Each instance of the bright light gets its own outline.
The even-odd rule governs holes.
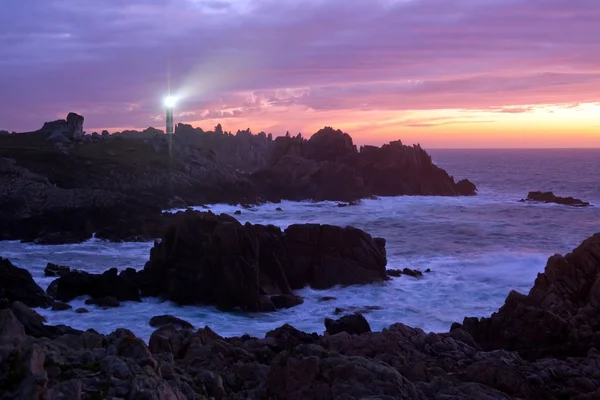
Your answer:
[[[166,107],[171,108],[173,108],[176,104],[178,99],[172,96],[167,96],[164,102]]]

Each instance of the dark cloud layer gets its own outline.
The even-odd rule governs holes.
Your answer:
[[[193,120],[257,115],[288,107],[312,111],[371,110],[487,109],[507,113],[525,113],[531,105],[597,102],[600,96],[600,0],[317,0],[104,0],[100,1],[60,0],[8,0],[0,19],[0,128],[15,130],[35,129],[45,120],[63,115],[72,110],[85,114],[88,127],[153,125],[161,111],[161,98],[170,86],[174,92],[183,94],[181,116]],[[414,122],[412,126],[436,123]]]

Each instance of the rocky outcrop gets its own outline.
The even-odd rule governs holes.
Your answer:
[[[72,112],[67,115],[66,120],[58,120],[50,122],[46,122],[38,132],[40,133],[47,134],[47,139],[51,141],[65,143],[79,141],[83,138],[84,133],[83,129],[84,117]]]
[[[19,268],[14,265],[7,259],[0,257],[0,299],[5,298],[12,302],[17,301],[21,302],[30,307],[51,307],[52,301],[46,294],[43,289],[36,284],[30,272],[25,269]]]
[[[375,282],[387,279],[386,271],[385,240],[374,239],[365,232],[352,228],[343,228],[324,225],[292,225],[283,232],[277,227],[246,224],[242,225],[231,216],[188,211],[176,214],[173,223],[151,251],[150,260],[138,275],[142,292],[149,296],[163,296],[180,304],[214,304],[223,309],[241,308],[249,311],[270,310],[302,303],[293,296],[292,290],[307,286],[322,289],[338,285],[349,285]]]
[[[600,348],[600,233],[582,242],[580,246],[565,256],[555,255],[548,260],[544,273],[538,275],[533,287],[527,296],[512,290],[499,311],[488,318],[465,318],[462,325],[463,330],[470,333],[485,350],[500,349],[515,350],[528,359],[535,359],[545,357],[572,357],[585,356],[594,348]],[[453,328],[462,327],[458,323]]]
[[[467,196],[476,195],[476,188],[473,183],[465,179],[458,183],[442,169],[433,164],[430,156],[419,146],[407,146],[398,141],[391,142],[381,147],[365,146],[358,151],[349,135],[341,131],[326,127],[307,140],[300,137],[280,137],[275,140],[273,152],[267,167],[253,174],[252,179],[267,199],[281,199],[300,200],[304,199],[346,201],[350,201],[373,196],[424,195]]]
[[[88,295],[94,300],[113,298],[117,301],[116,307],[119,301],[141,301],[140,292],[136,280],[136,270],[129,269],[119,272],[116,268],[112,268],[101,274],[93,274],[82,271],[71,271],[64,274],[50,284],[48,290],[48,294],[58,301],[64,302],[68,302],[80,296]],[[95,302],[89,304],[97,304],[102,306],[102,302],[100,303]]]
[[[106,336],[91,330],[84,332],[72,330],[57,334],[55,330],[42,331],[36,336],[30,334],[12,309],[0,309],[0,394],[3,398],[50,399],[107,399],[111,398],[188,399],[334,399],[494,399],[595,399],[600,392],[600,353],[592,349],[585,357],[527,361],[515,353],[502,350],[487,352],[478,348],[470,335],[461,329],[445,334],[428,333],[397,323],[380,332],[367,332],[353,336],[344,332],[332,335],[307,334],[285,325],[268,333],[265,338],[222,338],[207,327],[194,331],[167,325],[155,331],[147,344],[126,329],[119,329]]]
[[[543,192],[538,191],[534,192],[529,192],[527,198],[528,199],[522,199],[521,202],[553,203],[558,204],[571,206],[578,207],[586,207],[590,206],[590,203],[571,197],[563,197],[557,196],[552,192]]]

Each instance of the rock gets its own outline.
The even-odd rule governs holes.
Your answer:
[[[107,296],[105,297],[101,297],[94,299],[89,299],[85,301],[85,304],[90,305],[96,305],[101,308],[116,308],[120,306],[120,302],[119,301],[116,297],[111,296]]]
[[[54,141],[67,142],[80,141],[84,134],[83,129],[84,117],[72,112],[67,115],[66,120],[58,120],[45,123],[39,132],[49,134],[48,139]]]
[[[22,323],[21,323],[10,309],[4,309],[0,311],[0,343],[9,341],[20,342],[24,341],[26,339],[26,335],[24,327]]]
[[[236,215],[240,215],[243,213],[239,210],[237,210],[233,213]]]
[[[301,299],[293,295],[291,290],[308,286],[318,289],[328,288],[332,286],[371,283],[386,279],[385,240],[374,239],[365,232],[351,227],[344,228],[322,225],[292,225],[283,232],[279,228],[248,224],[242,225],[230,216],[187,211],[175,216],[174,222],[151,252],[150,260],[136,278],[140,284],[144,294],[150,296],[163,296],[180,304],[214,304],[225,310],[240,308],[247,311],[272,311],[276,308],[293,306],[301,303]]]
[[[325,319],[325,325],[327,333],[331,335],[334,335],[341,332],[346,332],[351,335],[355,334],[358,335],[368,332],[372,332],[369,324],[362,314],[358,314],[353,314],[344,316],[339,319],[335,320],[328,318]]]
[[[61,382],[56,385],[49,390],[46,396],[47,400],[82,400],[82,381],[78,379],[74,379],[65,382]]]
[[[88,312],[90,311],[85,308],[77,308],[76,311],[76,313],[82,314],[85,313],[90,313]]]
[[[186,321],[176,317],[169,315],[161,315],[159,316],[155,316],[151,318],[150,323],[149,321],[150,326],[157,328],[166,325],[172,325],[180,329],[186,329],[193,330],[194,326],[190,323]]]
[[[593,348],[600,345],[600,234],[596,234],[587,240],[566,256],[555,255],[549,258],[544,273],[538,275],[533,287],[527,296],[513,290],[508,296],[503,307],[489,318],[465,318],[461,328],[467,332],[486,350],[503,349],[518,351],[525,359],[537,359],[543,357],[571,357],[584,356]]]
[[[70,267],[64,266],[60,266],[50,263],[48,263],[44,270],[44,272],[45,276],[50,277],[58,277],[63,276],[67,274],[71,271]]]
[[[276,309],[284,309],[293,307],[304,303],[304,300],[299,296],[294,295],[290,294],[284,295],[275,295],[270,297],[271,302],[272,302]]]
[[[590,206],[590,203],[571,197],[560,197],[555,195],[551,192],[541,192],[529,192],[527,198],[528,199],[522,199],[521,202],[526,202],[553,203],[577,207],[586,207]]]
[[[281,212],[282,210],[283,212],[282,208],[278,207],[274,210]]]
[[[293,289],[298,289],[307,285],[316,289],[328,289],[337,285],[344,285],[365,284],[383,281],[387,279],[387,275],[385,267],[387,263],[384,239],[374,238],[364,231],[351,227],[344,228],[326,225],[303,224],[289,226],[285,231],[285,245],[288,261],[283,265],[288,281]]]
[[[387,270],[387,274],[390,276],[395,277],[399,277],[403,275],[405,275],[410,276],[415,278],[419,278],[423,276],[423,274],[421,271],[414,269],[404,268],[403,270],[399,270],[393,269]]]
[[[36,284],[31,275],[27,270],[14,266],[9,260],[0,257],[0,287],[3,291],[5,296],[10,302],[19,301],[31,307],[49,307],[52,303],[51,299],[47,296],[43,289]]]
[[[62,311],[72,309],[72,306],[68,304],[56,301],[55,301],[52,306],[52,311]]]
[[[341,308],[337,307],[334,311],[334,314],[337,315],[350,312],[352,313],[365,314],[371,311],[381,310],[382,308],[379,306],[350,306],[352,307],[345,308]]]
[[[135,271],[123,271],[119,274],[116,268],[112,268],[101,274],[92,274],[81,271],[72,271],[62,276],[56,280],[55,295],[56,300],[67,302],[84,295],[88,295],[95,299],[112,297],[119,301],[141,301],[139,289],[135,281]],[[110,303],[114,305],[114,301],[105,302],[106,304]]]
[[[332,301],[337,300],[337,298],[332,296],[324,296],[319,299],[320,302]]]

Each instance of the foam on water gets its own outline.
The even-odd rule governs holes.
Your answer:
[[[385,283],[317,291],[308,288],[298,292],[305,298],[305,303],[297,307],[272,313],[247,314],[218,312],[214,307],[181,306],[146,298],[142,303],[126,302],[119,309],[106,310],[84,305],[85,297],[71,302],[74,308],[86,306],[91,312],[87,314],[77,314],[72,310],[57,312],[39,310],[51,324],[66,324],[81,329],[93,328],[106,334],[119,327],[126,327],[147,340],[153,329],[147,323],[153,315],[172,314],[184,319],[199,327],[207,325],[223,336],[234,336],[246,333],[260,336],[285,323],[290,323],[302,330],[322,332],[324,317],[334,317],[335,308],[348,308],[380,307],[365,314],[373,328],[379,330],[397,321],[429,331],[445,331],[455,321],[461,321],[466,316],[486,316],[497,310],[510,290],[527,291],[551,254],[568,251],[599,227],[595,224],[585,222],[598,216],[597,210],[547,206],[534,206],[484,195],[473,198],[443,198],[405,197],[363,201],[360,205],[341,208],[331,202],[266,204],[243,211],[238,217],[241,222],[272,224],[284,228],[291,224],[312,222],[355,226],[387,239],[388,268],[414,268],[434,271],[419,279],[404,276]],[[94,239],[78,245],[42,246],[12,242],[0,242],[1,254],[19,266],[28,268],[39,284],[46,288],[53,278],[43,277],[43,269],[48,261],[92,272],[101,272],[110,267],[141,269],[147,260],[152,243],[110,243]],[[241,207],[225,205],[209,206],[214,213],[232,213]],[[323,296],[334,296],[336,301],[320,301]],[[578,228],[564,229],[576,219]]]
[[[314,223],[355,226],[387,241],[388,268],[430,268],[433,272],[420,279],[402,276],[385,283],[317,291],[308,288],[298,292],[305,298],[305,303],[297,307],[272,313],[247,314],[218,312],[214,307],[182,306],[147,298],[142,303],[126,302],[119,309],[103,310],[88,305],[89,314],[77,314],[72,310],[58,312],[39,310],[51,324],[66,324],[81,329],[93,328],[105,333],[124,326],[147,340],[153,329],[147,324],[152,315],[171,314],[189,321],[197,327],[207,325],[223,336],[234,336],[246,333],[259,336],[287,322],[305,331],[323,332],[323,318],[334,316],[335,308],[378,306],[364,315],[376,331],[398,321],[430,331],[446,331],[454,321],[461,321],[466,316],[486,316],[497,310],[511,290],[527,293],[538,273],[542,272],[548,257],[555,253],[565,254],[600,229],[600,183],[596,172],[600,169],[600,153],[570,153],[542,152],[537,159],[534,153],[489,152],[434,152],[434,159],[458,177],[472,178],[481,190],[477,197],[401,197],[362,201],[360,205],[341,208],[334,202],[283,202],[279,204],[266,204],[246,210],[238,206],[214,205],[208,207],[215,213],[242,211],[236,218],[243,222],[271,224],[284,228],[294,223]],[[94,239],[79,245],[44,246],[14,242],[0,242],[0,255],[29,270],[39,284],[46,288],[52,279],[43,277],[43,268],[50,262],[98,273],[112,267],[141,269],[148,258],[152,243],[109,243]],[[558,195],[572,195],[592,202],[596,207],[579,209],[555,205],[526,204],[518,202],[529,190],[555,190]],[[75,308],[85,306],[83,297],[72,303]],[[324,302],[319,299],[332,295],[336,300]]]

